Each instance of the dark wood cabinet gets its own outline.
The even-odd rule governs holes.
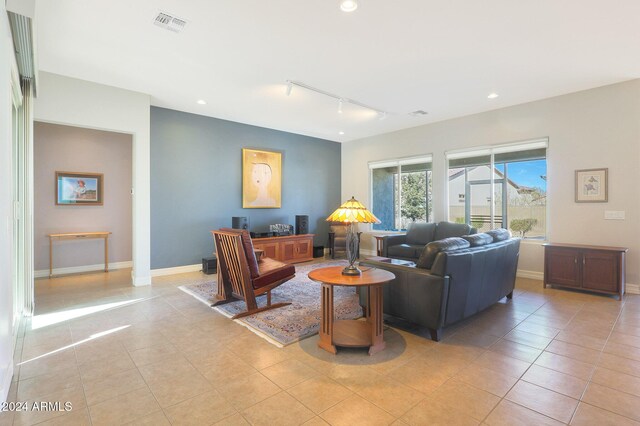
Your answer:
[[[272,258],[283,262],[294,263],[309,261],[313,259],[313,240],[314,234],[297,235],[262,238],[256,238],[252,239],[253,245],[255,249],[260,249],[264,251],[264,256]]]
[[[620,247],[596,246],[552,243],[545,244],[544,286],[550,285],[575,288],[610,294],[617,294],[621,301],[625,290],[625,255],[628,249]]]

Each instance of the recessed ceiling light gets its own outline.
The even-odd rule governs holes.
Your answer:
[[[488,95],[488,99],[494,99],[498,97],[499,95],[497,93],[493,92]]]
[[[351,12],[355,11],[358,7],[358,2],[355,0],[342,0],[340,3],[340,9],[344,12]]]
[[[343,131],[339,131],[339,135],[343,135],[346,133]]]
[[[201,105],[205,105],[208,103],[204,100],[201,99],[197,101],[197,104]]]

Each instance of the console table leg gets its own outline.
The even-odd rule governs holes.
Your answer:
[[[105,267],[104,271],[107,272],[109,271],[108,260],[108,234],[104,239],[104,244],[105,262]]]
[[[49,237],[49,251],[50,269],[49,278],[51,278],[53,274],[52,272],[53,270],[53,258],[52,249],[53,251],[52,239],[53,238]]]
[[[368,314],[367,321],[370,325],[371,329],[371,341],[372,343],[369,349],[369,355],[373,355],[378,352],[382,351],[386,345],[383,338],[383,289],[381,285],[375,285],[368,288]]]
[[[336,347],[332,342],[334,317],[333,294],[333,286],[324,284],[322,286],[321,311],[321,322],[319,332],[319,337],[318,346],[323,349],[333,354],[337,353]]]

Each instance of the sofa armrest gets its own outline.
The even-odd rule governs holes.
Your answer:
[[[382,256],[384,257],[388,257],[388,247],[396,245],[405,244],[407,239],[406,234],[402,234],[398,235],[388,235],[383,237],[383,241]]]

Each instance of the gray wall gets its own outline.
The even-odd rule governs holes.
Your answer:
[[[49,269],[48,239],[45,235],[53,233],[109,231],[113,233],[109,238],[109,262],[131,261],[132,251],[132,208],[130,191],[132,179],[132,135],[37,122],[34,127],[34,256],[36,270]],[[104,173],[104,206],[55,205],[55,171]],[[84,241],[62,241],[54,243],[54,267],[59,268],[93,265],[102,263],[104,259],[102,238]]]
[[[340,195],[341,173],[341,147],[339,143],[197,115],[160,108],[151,107],[151,265],[153,269],[195,264],[213,251],[213,242],[210,231],[221,227],[231,227],[231,216],[249,216],[251,231],[266,232],[269,224],[278,223],[294,224],[296,215],[310,215],[310,232],[316,234],[315,245],[326,245],[328,227],[324,219],[343,202]],[[243,147],[258,148],[283,152],[282,209],[242,209],[242,182],[241,151]]]

